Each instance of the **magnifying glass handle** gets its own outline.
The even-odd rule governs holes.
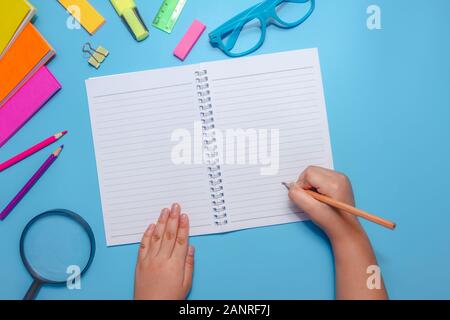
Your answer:
[[[23,300],[34,300],[42,284],[43,283],[37,280],[34,280],[24,297]]]

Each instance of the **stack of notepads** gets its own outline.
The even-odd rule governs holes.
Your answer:
[[[0,147],[26,123],[61,87],[59,83],[45,65],[56,53],[31,22],[36,10],[27,0],[1,0],[0,5],[0,125]]]

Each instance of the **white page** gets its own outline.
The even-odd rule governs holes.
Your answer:
[[[333,167],[328,125],[318,53],[316,49],[308,49],[227,61],[215,62],[204,66],[208,71],[216,128],[222,132],[226,129],[279,129],[279,171],[274,175],[261,175],[261,165],[243,165],[228,163],[223,158],[222,173],[228,218],[228,224],[221,229],[224,231],[286,223],[303,220],[307,217],[291,204],[287,196],[287,191],[280,182],[291,182],[296,180],[300,172],[310,165],[317,165],[329,168]],[[247,152],[259,152],[258,148]]]
[[[189,213],[192,235],[210,233],[218,230],[214,226],[206,167],[202,164],[194,165],[174,165],[171,159],[172,144],[171,137],[173,131],[181,128],[192,129],[194,121],[199,121],[199,112],[195,82],[195,70],[192,66],[166,69],[90,79],[86,80],[101,197],[107,242],[108,246],[138,242],[149,223],[156,222],[162,208],[170,206],[174,201],[180,202],[183,212]]]
[[[307,217],[291,204],[281,182],[295,180],[300,172],[310,164],[333,168],[325,104],[319,60],[316,48],[240,59],[233,59],[196,65],[89,79],[87,85],[91,119],[107,241],[108,245],[113,245],[137,242],[148,224],[157,220],[160,209],[177,200],[191,217],[191,236],[299,221]],[[224,163],[221,167],[228,224],[221,226],[215,225],[208,173],[206,164],[174,165],[171,159],[171,152],[174,144],[171,140],[172,131],[182,128],[192,131],[193,124],[201,119],[199,112],[198,92],[195,73],[206,69],[208,75],[209,93],[212,100],[215,124],[219,130],[234,129],[277,129],[279,134],[279,167],[275,175],[261,175],[261,168],[268,165],[236,165]]]

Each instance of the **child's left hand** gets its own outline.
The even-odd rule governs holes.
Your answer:
[[[163,209],[157,223],[149,226],[142,239],[135,274],[135,288],[134,297],[138,300],[178,300],[186,298],[191,288],[194,264],[194,248],[189,245],[189,224],[188,215],[180,213],[181,209],[178,204],[174,204],[171,209]]]

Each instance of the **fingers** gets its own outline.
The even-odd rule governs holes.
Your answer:
[[[150,256],[156,256],[159,252],[161,247],[162,239],[163,238],[166,227],[166,225],[170,211],[170,210],[166,208],[161,211],[161,214],[155,227],[151,237],[149,249],[147,254]]]
[[[189,242],[189,219],[187,215],[183,213],[180,217],[180,219],[178,231],[172,255],[172,257],[176,258],[182,261],[184,261],[186,258],[188,252]]]
[[[310,215],[313,220],[321,215],[328,207],[328,206],[320,202],[313,198],[308,194],[305,191],[299,184],[291,184],[290,189],[288,194],[290,199],[301,209]]]
[[[139,252],[139,258],[140,260],[144,259],[147,255],[150,247],[151,239],[152,236],[155,229],[155,224],[151,224],[147,229],[144,234],[141,241]]]
[[[172,205],[170,213],[168,217],[164,234],[162,238],[161,246],[159,254],[164,257],[169,258],[172,254],[176,239],[177,239],[178,229],[181,209],[179,204],[176,203]]]
[[[359,227],[358,221],[354,217],[333,208],[311,197],[305,190],[312,189],[316,189],[319,193],[354,206],[354,199],[351,184],[348,178],[342,174],[328,169],[311,166],[306,169],[300,176],[297,182],[290,185],[289,197],[295,204],[309,215],[311,219],[329,235],[336,234],[337,230],[347,230],[341,227],[351,224],[357,224]]]
[[[314,188],[320,193],[331,197],[336,198],[338,192],[340,188],[347,190],[348,188],[349,182],[346,176],[340,173],[327,169],[315,166],[311,166],[304,170],[301,174],[297,182],[301,189],[310,189]]]
[[[194,261],[195,249],[193,246],[189,246],[189,247],[185,262],[185,272],[184,277],[183,286],[186,290],[188,292],[192,286],[192,282],[194,269]]]
[[[318,190],[320,188],[326,188],[327,180],[329,180],[329,174],[325,168],[318,167],[314,166],[309,166],[301,173],[297,182],[301,188],[305,189],[309,189],[314,188]]]

